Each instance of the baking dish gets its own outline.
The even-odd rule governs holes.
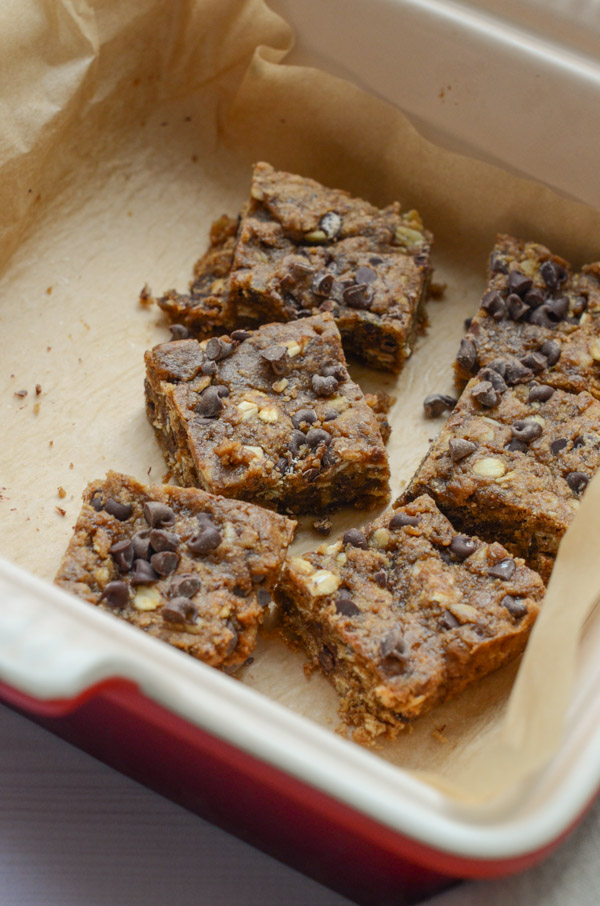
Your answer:
[[[563,741],[552,761],[505,796],[476,804],[462,803],[440,790],[260,693],[260,689],[215,672],[74,599],[7,561],[1,570],[0,667],[3,700],[116,767],[362,903],[413,902],[457,877],[490,877],[530,866],[559,842],[592,799],[600,781],[600,734],[595,693],[600,677],[594,654],[600,644],[598,619],[589,619],[578,665],[577,690],[570,703]],[[448,41],[453,50],[448,59],[434,51],[448,98],[457,87],[450,72],[459,51],[468,45],[486,61],[485,75],[496,87],[506,47],[506,31],[474,31],[473,24],[494,11],[448,3],[375,3],[365,18],[363,4],[345,4],[343,35],[319,21],[317,4],[303,3],[281,7],[298,32],[298,54],[313,52],[327,68],[361,58],[342,43],[376,22],[378,35],[398,33],[413,47],[433,54],[431,41]],[[392,77],[368,84],[378,71],[366,62],[364,67],[345,65],[345,73],[413,114],[436,138],[503,161],[587,202],[595,187],[586,166],[565,173],[559,162],[573,152],[569,145],[552,146],[552,160],[538,170],[532,156],[517,159],[493,142],[486,122],[473,126],[476,110],[461,99],[464,122],[438,116],[441,107],[426,108],[404,81],[402,93],[392,94],[388,86],[401,85]],[[568,78],[560,60],[543,59],[567,100],[578,86],[580,98],[593,98],[594,64],[570,48]],[[520,42],[510,42],[511,58],[523,84],[539,61],[539,41],[524,33]],[[317,38],[327,33],[328,60]],[[342,12],[331,3],[320,15]],[[546,119],[541,110],[538,123],[541,129]],[[66,364],[75,369],[77,354]],[[74,459],[79,444],[73,436]]]

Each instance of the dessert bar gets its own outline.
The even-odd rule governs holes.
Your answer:
[[[404,501],[428,492],[452,522],[466,531],[476,531],[485,538],[499,540],[547,578],[561,539],[576,511],[585,488],[600,466],[600,403],[588,393],[571,394],[532,380],[510,387],[497,371],[487,367],[471,380],[403,495]]]
[[[387,502],[389,471],[387,458],[376,416],[348,374],[338,331],[330,313],[286,323],[269,324],[253,332],[238,330],[229,335],[201,342],[191,339],[163,344],[146,353],[146,394],[148,419],[154,428],[171,472],[182,485],[196,485],[214,493],[247,500],[272,508],[294,513],[323,512],[349,502],[368,507]]]
[[[294,532],[294,521],[252,505],[213,496],[197,489],[168,486],[144,486],[131,477],[110,471],[105,480],[90,482],[83,496],[83,505],[73,535],[55,580],[60,586],[214,667],[232,668],[245,662],[255,647],[257,632]]]
[[[600,261],[587,265],[578,273],[573,272],[569,264],[538,243],[520,241],[508,235],[499,235],[490,259],[489,283],[478,310],[462,340],[456,361],[456,371],[461,380],[466,381],[481,368],[502,360],[503,375],[510,383],[525,382],[536,376],[545,384],[574,393],[586,390],[600,399]]]
[[[345,720],[356,727],[355,738],[364,743],[379,735],[394,736],[412,720],[522,652],[545,590],[541,578],[497,543],[487,543],[457,532],[426,494],[406,505],[389,511],[362,530],[350,529],[336,542],[287,561],[275,596],[281,608],[283,631],[307,653],[310,661],[328,676],[342,698],[341,713]]]

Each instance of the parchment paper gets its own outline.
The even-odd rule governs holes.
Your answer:
[[[506,173],[426,143],[398,111],[326,73],[284,65],[292,40],[290,29],[259,0],[102,0],[25,0],[0,6],[0,284],[2,447],[0,482],[0,551],[42,577],[52,579],[79,510],[81,491],[87,482],[112,468],[157,482],[166,470],[143,410],[143,351],[170,336],[157,309],[138,305],[138,292],[146,282],[156,291],[187,286],[193,263],[203,250],[211,220],[223,212],[236,213],[248,191],[251,163],[259,158],[384,204],[396,199],[419,210],[435,237],[435,280],[446,284],[445,299],[428,303],[430,326],[399,379],[353,367],[353,372],[366,389],[383,388],[396,395],[390,451],[395,495],[409,478],[441,423],[424,421],[420,404],[427,392],[452,392],[451,362],[463,330],[463,320],[474,312],[485,280],[486,260],[497,230],[544,242],[576,264],[599,257],[600,214]],[[543,608],[514,684],[518,664],[501,670],[416,723],[413,731],[377,750],[380,756],[423,775],[462,799],[482,800],[512,789],[547,760],[560,742],[582,627],[600,592],[596,553],[600,530],[600,479],[594,480],[564,541]],[[338,726],[336,693],[322,676],[304,677],[302,658],[268,636],[240,680],[333,730]],[[307,550],[321,542],[305,520],[294,549]],[[335,516],[333,536],[364,517],[354,511]]]

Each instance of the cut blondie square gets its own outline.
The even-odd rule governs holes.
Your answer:
[[[273,321],[288,321],[321,311],[332,311],[341,334],[345,351],[375,368],[398,372],[411,352],[415,335],[422,321],[430,274],[431,234],[424,229],[417,211],[402,212],[398,202],[380,210],[360,198],[353,198],[345,191],[326,188],[309,178],[278,171],[265,162],[254,166],[250,200],[242,213],[229,283],[229,300],[238,326],[255,326]]]
[[[206,337],[233,329],[234,321],[228,295],[227,286],[232,263],[238,225],[238,218],[234,219],[224,215],[212,224],[210,235],[210,244],[208,250],[196,263],[194,269],[194,279],[187,294],[181,294],[171,289],[156,301],[173,324],[182,325],[193,337]]]
[[[545,591],[541,578],[498,544],[457,533],[429,496],[423,495],[405,506],[390,510],[362,530],[350,529],[341,540],[286,562],[275,596],[280,608],[283,631],[333,683],[341,697],[341,715],[355,729],[354,737],[365,743],[380,735],[396,736],[408,723],[522,652]]]
[[[497,372],[488,367],[468,383],[456,407],[444,425],[402,497],[405,501],[428,492],[452,522],[466,531],[477,531],[483,538],[499,540],[548,578],[561,539],[577,510],[582,493],[600,466],[600,403],[588,393],[571,394],[534,381],[509,387]]]
[[[387,457],[376,417],[358,386],[349,378],[336,324],[329,313],[284,324],[269,324],[253,332],[237,330],[228,336],[201,342],[191,339],[163,344],[146,353],[146,408],[172,475],[183,485],[197,485],[211,492],[247,500],[271,508],[293,513],[320,513],[348,503],[369,507],[387,502],[389,473]]]
[[[166,486],[145,486],[128,476],[110,471],[105,480],[91,481],[83,495],[83,507],[56,578],[56,584],[212,666],[230,668],[243,664],[255,648],[257,633],[294,532],[294,521],[249,504],[216,497],[200,490]]]
[[[586,390],[600,399],[600,261],[587,265],[578,273],[574,273],[569,264],[538,243],[520,241],[510,236],[500,234],[491,255],[489,282],[480,306],[461,344],[456,363],[457,376],[465,382],[483,366],[497,368],[508,383],[527,382],[534,376],[553,387],[575,393]]]

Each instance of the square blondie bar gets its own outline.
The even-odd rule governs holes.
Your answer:
[[[83,494],[83,505],[73,535],[55,580],[60,586],[212,666],[230,668],[245,662],[255,647],[256,635],[296,526],[292,520],[246,503],[219,498],[200,490],[167,486],[144,486],[131,477],[110,471],[105,480],[92,481]]]
[[[431,234],[424,229],[416,210],[403,213],[397,202],[381,210],[345,191],[326,188],[313,180],[273,169],[269,164],[259,163],[254,168],[249,202],[242,212],[229,283],[229,301],[237,326],[256,326],[272,321],[288,321],[321,311],[332,311],[341,334],[345,351],[375,368],[399,371],[411,351],[415,335],[421,324],[431,270],[430,263]]]
[[[503,378],[513,384],[538,376],[539,380],[556,388],[575,393],[586,390],[600,399],[600,261],[587,265],[577,274],[564,259],[552,254],[544,245],[519,240],[507,235],[499,235],[490,258],[489,282],[478,311],[472,320],[460,347],[456,362],[456,371],[460,380],[466,381],[481,368],[501,362]]]
[[[484,538],[498,540],[548,578],[561,539],[576,511],[585,488],[600,466],[600,403],[587,392],[571,394],[534,381],[509,387],[497,372],[488,367],[468,383],[454,410],[444,425],[402,497],[404,501],[428,492],[452,522],[464,531],[475,531]]]
[[[387,457],[375,414],[348,373],[338,331],[331,315],[325,314],[284,324],[269,324],[253,332],[239,331],[201,343],[192,339],[163,344],[146,353],[146,395],[148,419],[153,426],[171,472],[182,485],[198,485],[211,492],[294,513],[323,512],[353,501],[358,506],[373,506],[387,501],[389,472]]]
[[[426,494],[404,506],[387,512],[362,530],[351,529],[338,541],[287,561],[275,595],[280,607],[283,630],[331,680],[341,697],[341,713],[360,741],[367,742],[379,735],[394,736],[414,719],[522,652],[545,591],[541,578],[497,543],[489,543],[458,533]]]

